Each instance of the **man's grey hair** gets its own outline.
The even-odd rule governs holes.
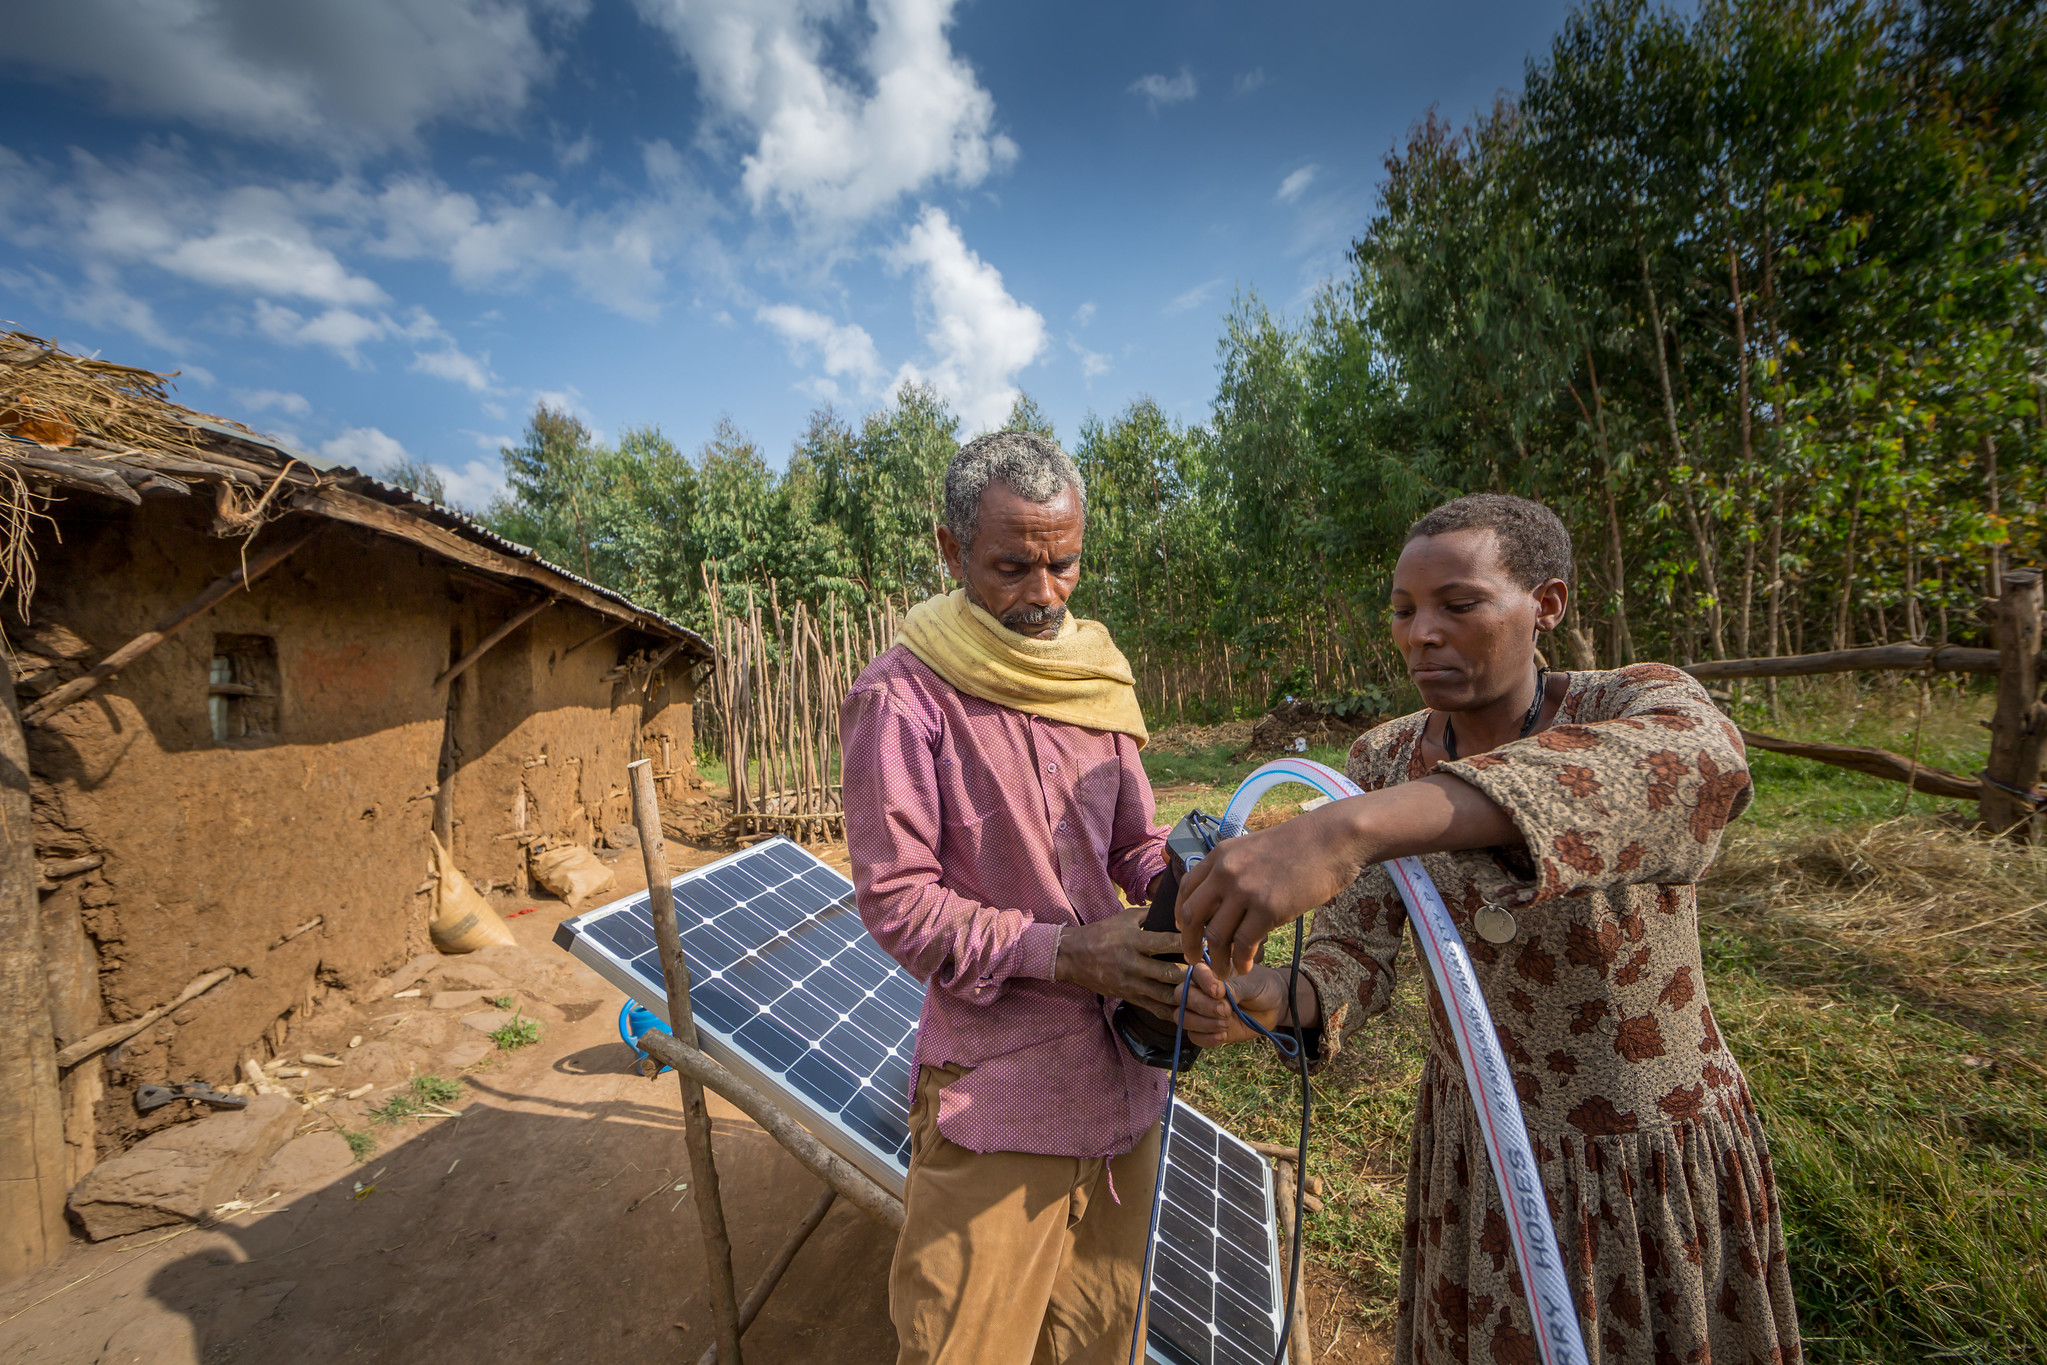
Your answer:
[[[1069,487],[1073,489],[1085,515],[1086,494],[1081,475],[1071,458],[1052,439],[1025,431],[1002,431],[981,436],[960,447],[949,466],[945,478],[946,522],[964,555],[970,550],[979,525],[981,497],[991,481],[998,478],[1021,498],[1036,504],[1049,503]]]

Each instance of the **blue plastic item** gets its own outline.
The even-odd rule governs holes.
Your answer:
[[[638,1039],[650,1030],[666,1034],[672,1032],[657,1014],[629,998],[620,1011],[618,1023],[622,1039],[633,1048],[637,1064],[649,1060],[649,1055],[638,1046]],[[668,1073],[673,1068],[663,1064],[655,1075]]]

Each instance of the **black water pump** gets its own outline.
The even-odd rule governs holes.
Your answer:
[[[1208,854],[1222,835],[1221,822],[1197,810],[1181,818],[1167,837],[1167,866],[1152,897],[1142,928],[1152,932],[1177,932],[1175,913],[1180,884],[1188,869]],[[1170,1015],[1163,1018],[1145,1007],[1126,1001],[1119,1004],[1113,1016],[1113,1026],[1129,1052],[1142,1063],[1159,1069],[1174,1070],[1175,1019]],[[1180,1041],[1178,1068],[1183,1071],[1191,1067],[1202,1050],[1182,1037]],[[1178,963],[1185,962],[1182,953],[1157,954],[1157,960]]]

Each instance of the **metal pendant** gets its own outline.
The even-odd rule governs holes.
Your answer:
[[[1503,907],[1493,904],[1485,904],[1474,914],[1473,925],[1480,937],[1492,944],[1504,944],[1514,939],[1518,926],[1515,917]]]

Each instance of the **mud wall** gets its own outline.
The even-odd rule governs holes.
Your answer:
[[[686,663],[679,660],[653,674],[631,666],[650,643],[626,631],[604,634],[611,622],[578,608],[557,606],[528,622],[475,666],[456,705],[456,747],[460,765],[455,787],[456,860],[472,879],[524,889],[526,836],[541,835],[594,845],[631,824],[626,765],[641,756],[653,758],[657,775],[675,774],[662,784],[664,800],[674,796],[674,783],[693,779],[692,718]],[[514,603],[479,605],[469,638],[480,638],[516,609]]]
[[[92,694],[28,733],[37,855],[44,864],[97,856],[101,865],[47,884],[41,901],[58,1045],[172,999],[197,974],[228,965],[236,975],[64,1081],[74,1178],[103,1150],[158,1124],[135,1119],[126,1091],[145,1080],[233,1081],[240,1058],[284,1045],[291,1015],[331,989],[360,986],[424,947],[429,897],[421,892],[449,689],[432,687],[454,644],[481,640],[521,599],[452,574],[443,561],[386,537],[335,524],[247,591],[235,593]],[[641,734],[673,732],[688,760],[689,703],[661,686],[629,697],[603,676],[650,641],[627,630],[570,651],[609,623],[583,608],[557,604],[506,639],[472,669],[455,715],[457,860],[478,879],[517,884],[520,845],[492,838],[510,827],[522,783],[530,789],[527,820],[540,827],[584,834],[574,808],[597,830]],[[128,508],[83,499],[57,507],[58,525],[37,538],[40,579],[31,622],[7,621],[23,701],[41,694],[142,632],[236,564],[240,545],[209,535],[210,510],[183,499]],[[243,650],[261,696],[231,699],[234,735],[221,740],[211,693],[221,649]],[[262,535],[297,534],[288,522]]]

